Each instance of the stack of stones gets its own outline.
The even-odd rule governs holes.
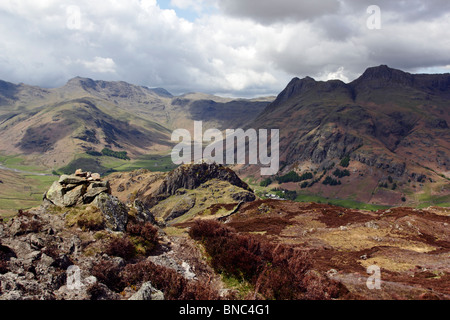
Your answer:
[[[96,197],[103,193],[111,194],[111,191],[109,181],[102,181],[100,174],[96,173],[84,172],[80,168],[72,175],[62,175],[59,180],[54,182],[43,198],[60,207],[71,207],[79,205],[88,204],[92,203]]]

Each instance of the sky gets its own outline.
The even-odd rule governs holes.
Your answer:
[[[382,64],[413,73],[450,73],[450,0],[413,0],[403,1],[379,0],[112,0],[0,0],[0,80],[46,87],[59,87],[75,76],[87,77],[95,80],[122,81],[150,87],[162,87],[175,94],[190,92],[201,92],[234,97],[254,97],[278,94],[293,77],[312,77],[317,80],[339,79],[347,83],[362,74],[366,68]]]

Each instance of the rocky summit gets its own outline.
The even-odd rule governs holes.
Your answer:
[[[86,172],[80,169],[71,175],[62,175],[48,190],[40,207],[26,211],[22,210],[9,221],[0,221],[0,300],[126,300],[199,299],[219,299],[229,296],[228,290],[224,289],[219,277],[203,258],[201,251],[192,240],[185,237],[173,237],[167,233],[166,224],[155,219],[150,205],[136,198],[123,201],[112,194],[109,180],[103,180],[99,174]],[[159,195],[167,201],[175,201],[177,205],[170,209],[173,219],[187,213],[182,206],[188,206],[192,209],[202,201],[193,201],[187,204],[179,201],[175,193],[186,188],[207,188],[220,182],[243,187],[235,190],[242,197],[243,192],[252,193],[247,185],[238,178],[233,171],[214,164],[186,165],[168,174],[156,175],[158,179],[144,180],[142,175],[149,172],[142,170],[130,173],[130,180],[140,184],[142,189],[156,190],[154,196]],[[183,172],[197,178],[190,181]],[[223,202],[233,199],[229,197],[216,201]],[[109,177],[114,182],[118,177]]]

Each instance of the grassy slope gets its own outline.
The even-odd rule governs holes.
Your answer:
[[[0,179],[3,183],[0,184],[0,217],[9,217],[15,214],[18,209],[27,209],[38,206],[42,203],[43,194],[58,177],[56,176],[41,176],[12,172],[13,171],[0,170]]]

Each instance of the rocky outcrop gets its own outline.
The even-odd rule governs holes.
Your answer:
[[[55,207],[46,202],[39,208],[24,212],[20,211],[18,215],[6,222],[0,221],[0,300],[163,300],[171,294],[170,285],[166,287],[160,283],[150,283],[146,273],[140,275],[138,266],[155,266],[149,271],[172,275],[175,288],[182,280],[188,286],[198,283],[199,279],[207,285],[215,274],[201,257],[194,244],[185,239],[180,242],[175,239],[170,240],[170,244],[164,233],[160,233],[160,244],[156,244],[158,249],[151,252],[150,256],[135,255],[132,259],[123,259],[117,250],[113,252],[107,248],[113,240],[126,239],[131,235],[135,236],[140,224],[135,224],[133,230],[121,232],[83,230],[77,227],[72,228],[67,225],[67,214],[54,211]],[[84,211],[83,207],[70,209]],[[124,279],[132,279],[133,285]]]
[[[152,286],[151,282],[145,282],[141,287],[138,292],[137,292],[132,296],[128,299],[131,300],[142,300],[146,301],[151,300],[164,300],[164,295],[161,291],[156,289]]]
[[[201,164],[183,165],[172,171],[165,177],[156,193],[158,195],[167,196],[174,195],[178,189],[194,189],[206,182],[213,179],[217,179],[223,181],[227,181],[232,184],[245,190],[251,191],[250,187],[238,177],[234,171],[222,165],[214,163],[210,164],[206,163]]]
[[[54,182],[48,191],[45,193],[44,198],[53,204],[60,207],[71,207],[73,206],[92,203],[96,197],[102,193],[111,194],[110,186],[108,181],[102,181],[100,175],[97,173],[84,172],[79,168],[74,175],[62,175],[59,180]]]
[[[192,195],[188,195],[188,196],[183,197],[174,207],[171,211],[169,216],[165,219],[166,222],[172,220],[173,220],[185,214],[186,213],[194,207],[196,202],[196,197]]]
[[[256,198],[255,194],[252,193],[247,191],[241,191],[243,192],[238,192],[231,195],[232,199],[238,202],[251,202],[256,200]]]
[[[140,200],[136,199],[133,203],[133,207],[136,211],[136,217],[137,221],[145,223],[145,222],[149,222],[154,225],[156,224],[156,221],[154,216],[144,204]]]
[[[159,228],[159,222],[139,198],[126,205],[110,193],[110,185],[96,175],[77,170],[74,175],[64,175],[48,190],[41,207],[21,212],[7,222],[0,221],[0,300],[161,300],[189,296],[195,297],[206,292],[214,297],[219,296],[215,288],[220,288],[219,279],[207,263],[195,244],[188,239],[169,236]],[[180,197],[181,202],[174,198],[166,199],[177,205],[164,208],[173,218],[184,214],[203,200],[188,192],[194,192],[181,186],[194,187],[204,179],[212,177],[209,185],[203,182],[200,193],[214,185],[212,192],[219,197],[218,191],[224,183],[239,198],[252,198],[248,187],[232,171],[216,165],[198,165],[198,170],[185,168],[194,178],[185,177],[180,173],[173,176],[181,179],[177,182],[167,179],[170,191],[177,189],[175,197]],[[236,188],[225,181],[240,185],[248,189]],[[161,279],[151,273],[160,274],[168,279]],[[213,291],[209,289],[213,278],[215,283]],[[177,292],[172,291],[172,285],[177,288]],[[160,183],[164,176],[154,183]],[[155,190],[160,187],[156,184]]]
[[[371,153],[370,154],[366,153],[361,153],[357,152],[351,155],[353,159],[369,166],[379,168],[384,170],[391,174],[395,174],[396,176],[401,177],[405,173],[406,169],[406,163],[404,162],[398,163],[394,159],[385,157],[381,157]]]

